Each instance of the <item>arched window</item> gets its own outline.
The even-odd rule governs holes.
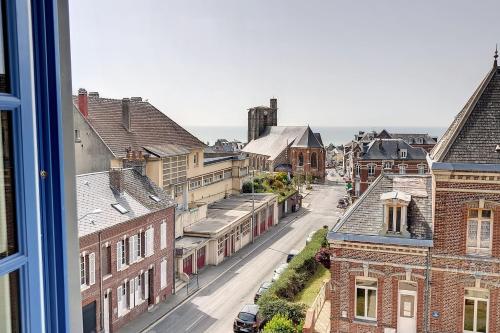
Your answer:
[[[304,164],[304,157],[302,152],[300,153],[299,154],[298,161],[298,165],[301,166],[305,165]]]
[[[316,152],[313,152],[311,155],[310,160],[311,168],[317,168],[318,166],[317,156]]]

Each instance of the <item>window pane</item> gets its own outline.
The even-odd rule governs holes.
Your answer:
[[[0,92],[6,93],[10,93],[10,82],[8,72],[8,46],[6,42],[8,40],[6,28],[7,24],[5,5],[6,3],[5,1],[1,1],[0,8],[0,30],[1,28],[0,35]]]
[[[0,332],[20,332],[19,307],[19,276],[18,272],[14,272],[0,277]]]
[[[0,258],[5,257],[17,252],[17,236],[15,219],[14,186],[13,156],[12,151],[11,115],[10,112],[0,112],[1,119],[0,136],[2,141],[0,145],[0,154],[3,158],[0,161]]]
[[[358,289],[357,287],[356,292],[356,316],[365,316],[364,312],[365,302],[365,290],[360,288]]]
[[[477,314],[476,331],[479,332],[486,332],[487,310],[487,302],[483,301],[477,301]]]
[[[377,317],[376,316],[376,290],[372,290],[371,289],[367,290],[368,295],[367,300],[367,312],[368,310],[367,316],[373,318]]]
[[[483,248],[489,248],[490,246],[490,223],[489,221],[485,221],[483,220],[481,224],[480,244],[480,247]]]
[[[469,212],[468,216],[471,218],[477,218],[478,216],[478,210],[476,209],[470,209]]]
[[[490,218],[491,216],[491,210],[482,210],[482,218]]]
[[[394,231],[393,226],[393,207],[389,207],[388,212],[388,231]]]
[[[474,301],[466,298],[465,302],[464,321],[464,330],[473,331],[474,311]]]
[[[400,232],[401,230],[401,207],[397,207],[396,216],[396,232]]]
[[[470,220],[468,223],[468,232],[467,245],[469,246],[473,246],[473,247],[477,246],[477,221],[473,220]]]

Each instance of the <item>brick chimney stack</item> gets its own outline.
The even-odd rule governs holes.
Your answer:
[[[88,96],[87,92],[84,88],[80,88],[78,91],[78,109],[85,119],[86,118],[88,117]]]
[[[277,98],[271,98],[270,101],[270,107],[271,109],[275,109],[276,111],[277,107]]]
[[[109,172],[109,179],[110,187],[113,191],[114,192],[121,195],[124,191],[124,176],[122,168],[111,168]]]

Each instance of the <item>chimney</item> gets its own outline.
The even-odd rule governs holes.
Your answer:
[[[88,95],[90,98],[99,98],[99,93],[97,92],[89,92]]]
[[[271,98],[270,101],[270,107],[271,109],[275,109],[276,111],[277,107],[277,99],[275,98]]]
[[[114,192],[121,195],[123,193],[124,189],[124,177],[123,173],[122,168],[111,168],[109,172],[109,179],[110,187],[113,191]]]
[[[88,97],[87,92],[84,88],[80,88],[78,91],[78,109],[85,119],[86,118],[88,117]]]
[[[123,98],[122,101],[122,124],[125,129],[130,132],[131,130],[131,124],[130,105],[130,99],[128,98]]]
[[[130,97],[131,101],[140,102],[142,101],[142,97],[131,97],[131,99]]]

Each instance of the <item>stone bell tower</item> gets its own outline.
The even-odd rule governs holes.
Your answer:
[[[264,131],[268,126],[277,126],[277,98],[270,98],[270,107],[264,106],[259,106],[248,109],[248,136],[247,138],[249,142],[260,137]]]

